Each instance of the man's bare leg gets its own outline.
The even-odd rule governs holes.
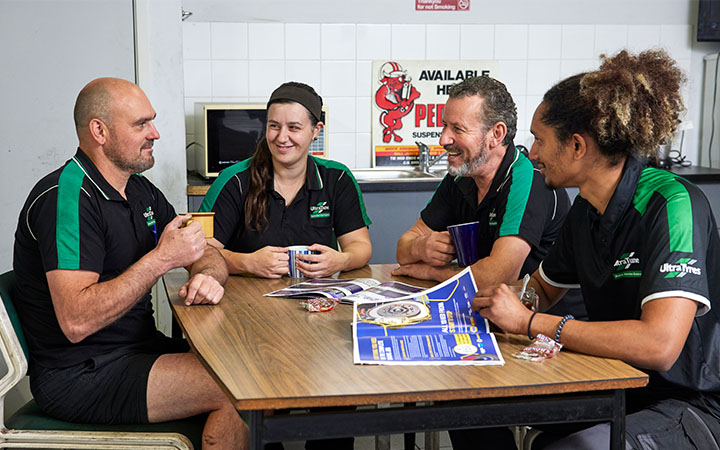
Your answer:
[[[246,449],[248,445],[248,430],[235,408],[194,354],[190,353],[168,354],[160,356],[153,365],[149,374],[147,399],[149,422],[159,422],[184,418],[203,413],[209,413],[203,432],[203,449]]]

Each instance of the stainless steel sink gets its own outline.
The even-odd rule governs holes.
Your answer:
[[[444,173],[440,174],[432,173],[426,173],[411,169],[385,168],[364,168],[360,169],[350,169],[357,180],[372,181],[412,181],[432,180],[444,176]]]

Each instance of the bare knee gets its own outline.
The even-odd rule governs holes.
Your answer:
[[[223,449],[227,448],[247,450],[248,444],[248,429],[238,413],[229,401],[226,405],[210,413],[203,431],[202,441],[203,445],[203,449]]]

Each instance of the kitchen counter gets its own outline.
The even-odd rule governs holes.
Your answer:
[[[389,180],[357,180],[361,190],[363,193],[370,192],[433,192],[442,180],[442,178],[435,178],[430,177],[424,178]],[[207,180],[201,177],[195,172],[188,172],[187,177],[188,184],[187,191],[187,196],[205,196],[211,184],[214,179]]]
[[[674,166],[669,169],[669,171],[681,176],[694,183],[720,183],[720,168],[712,168],[693,166],[686,167]]]

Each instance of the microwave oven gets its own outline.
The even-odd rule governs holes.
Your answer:
[[[260,139],[264,136],[267,117],[266,105],[259,103],[195,103],[195,170],[203,177],[207,178],[216,177],[223,169],[252,156]],[[323,105],[321,120],[325,125],[319,135],[317,140],[311,143],[310,154],[314,156],[327,157],[327,128],[328,124],[327,105]]]

